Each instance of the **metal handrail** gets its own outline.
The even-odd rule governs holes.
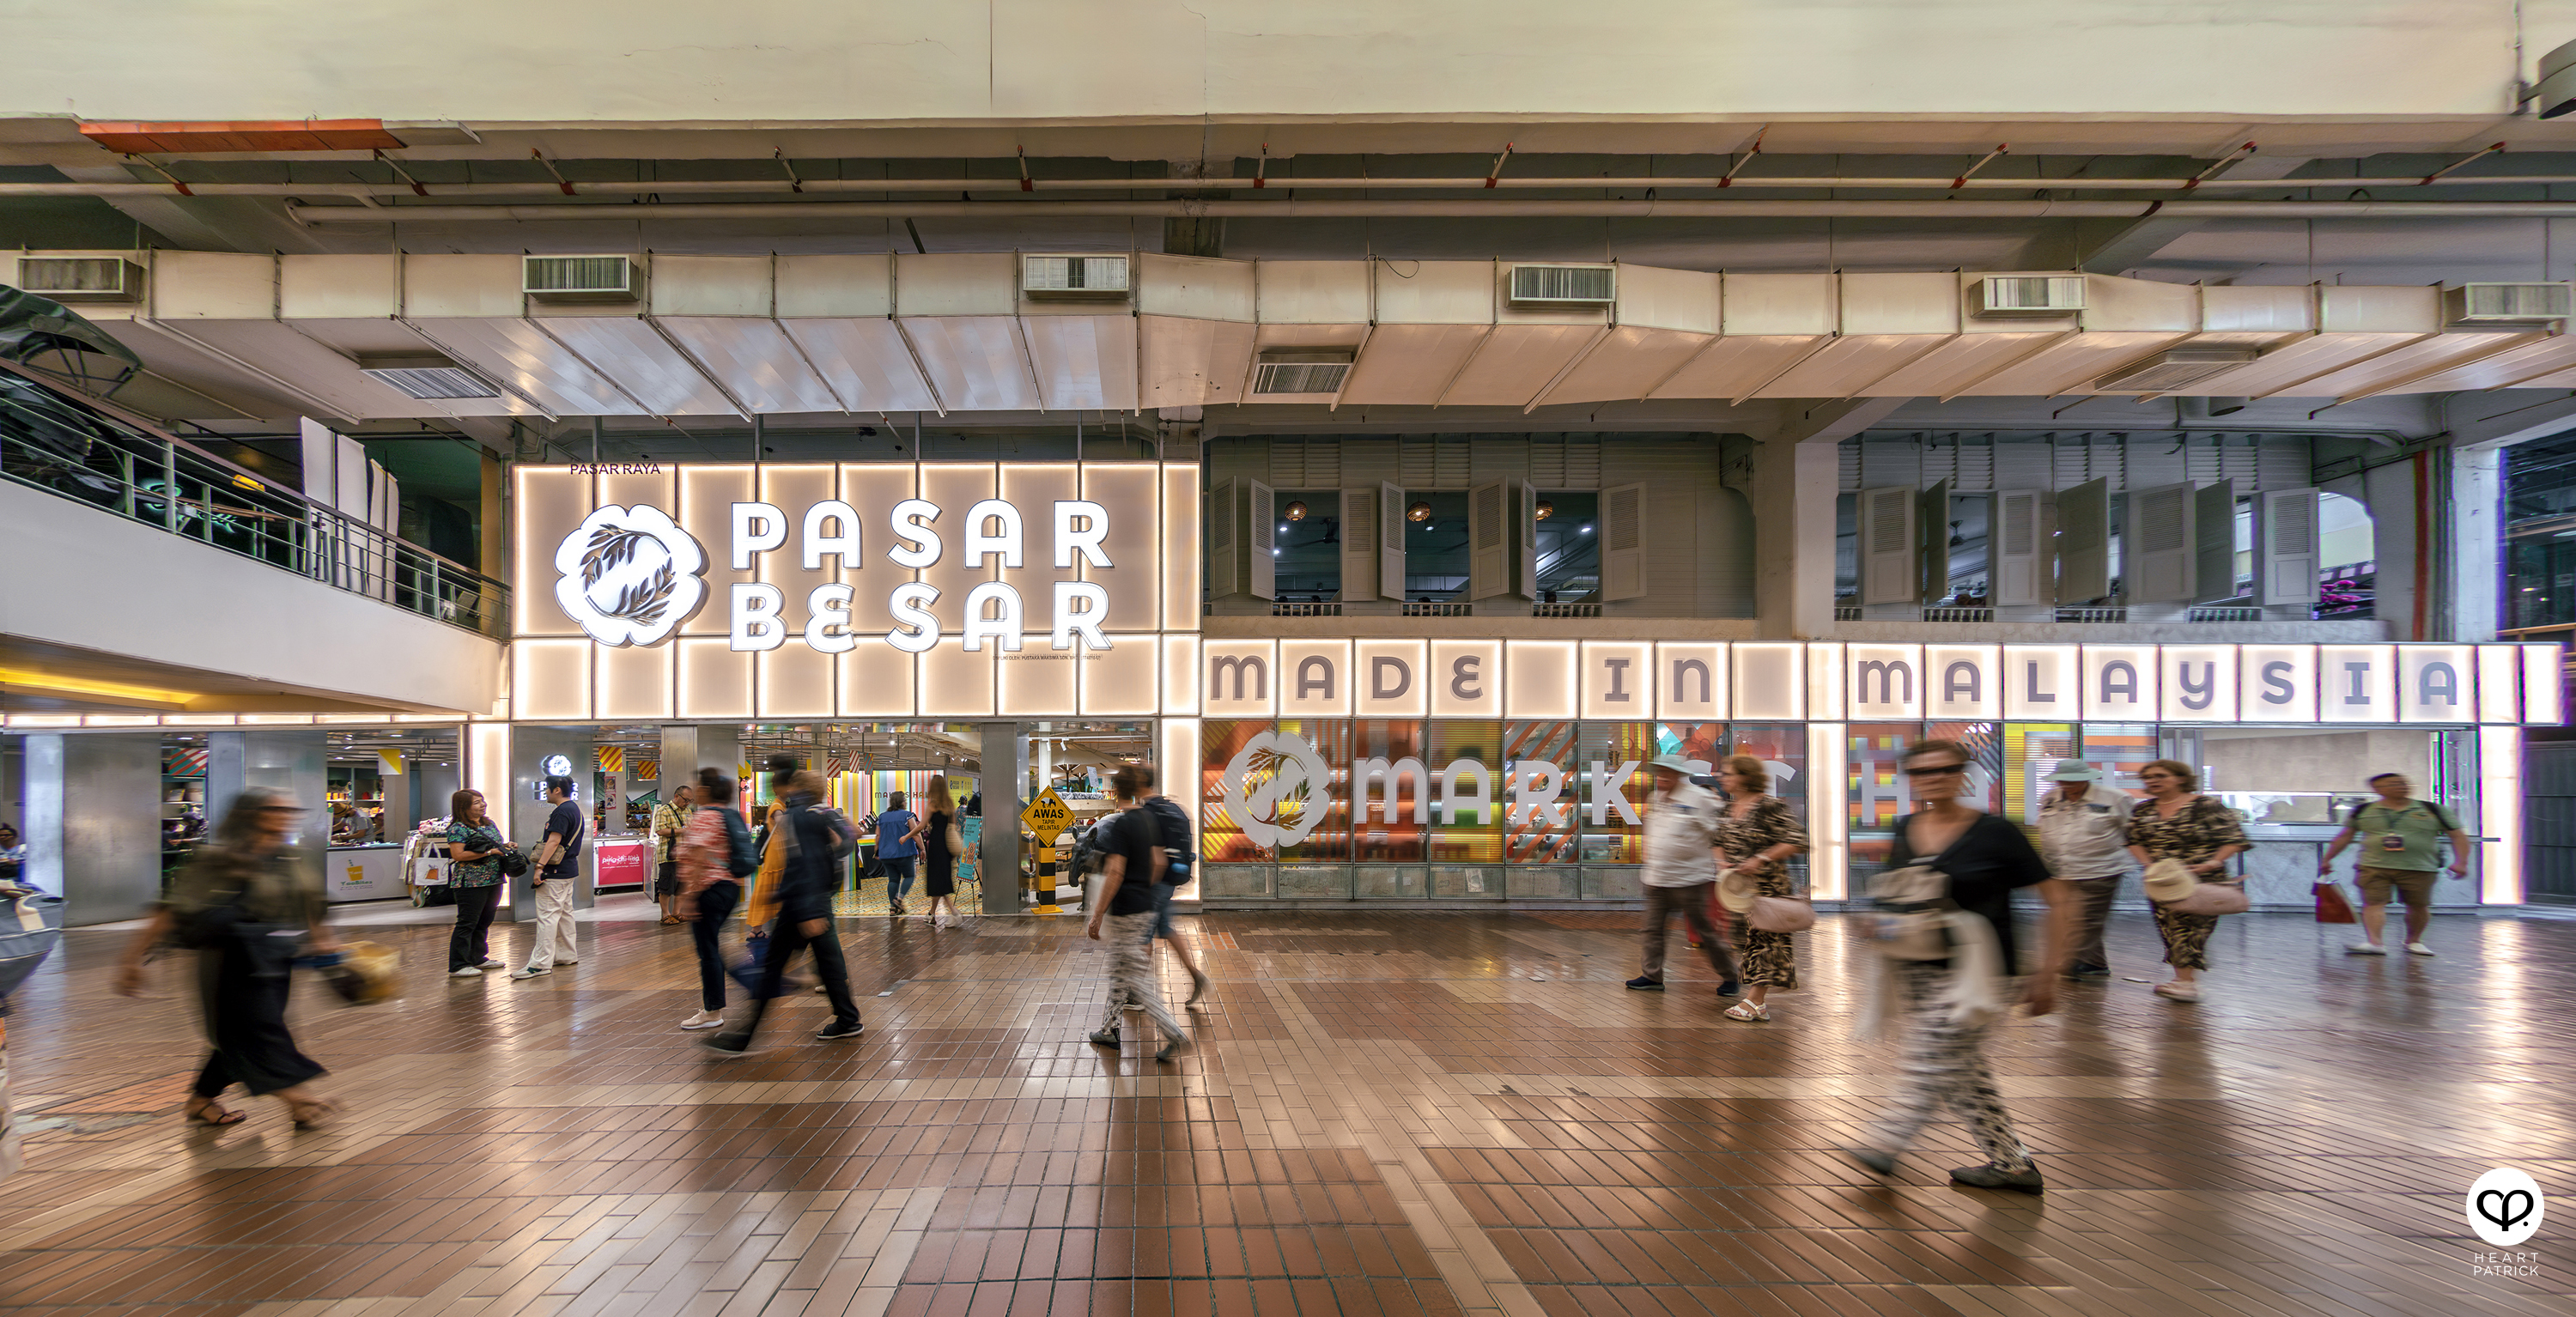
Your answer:
[[[52,494],[488,636],[507,636],[506,585],[371,524],[320,504],[116,407],[67,393],[38,377],[0,361],[0,480]]]

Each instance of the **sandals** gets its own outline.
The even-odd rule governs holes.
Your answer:
[[[684,921],[675,916],[665,916],[660,920],[660,924],[664,926],[671,926],[683,923]]]
[[[246,1113],[237,1110],[226,1108],[211,1100],[206,1100],[203,1105],[190,1108],[185,1114],[189,1124],[216,1127],[228,1126],[241,1123],[247,1119]]]
[[[1723,1013],[1727,1018],[1745,1022],[1767,1022],[1770,1018],[1767,1005],[1754,1003],[1749,1000],[1740,1000]]]
[[[317,1099],[310,1101],[300,1102],[289,1100],[289,1110],[294,1127],[300,1131],[315,1129],[325,1117],[337,1114],[339,1110],[337,1104],[326,1099]]]

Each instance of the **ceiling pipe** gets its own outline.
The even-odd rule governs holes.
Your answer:
[[[1238,187],[1269,192],[1356,190],[1472,190],[1476,191],[1637,189],[1724,190],[2154,191],[2205,193],[2218,190],[2313,189],[2402,189],[2576,184],[2576,175],[2438,176],[2282,179],[1911,177],[1585,177],[1415,178],[1295,178],[1243,179],[1003,179],[999,178],[873,179],[573,180],[581,195],[879,193],[1197,191]],[[0,182],[0,196],[331,196],[364,197],[557,195],[564,186],[552,181],[445,183],[396,180],[385,182]]]
[[[310,206],[287,202],[287,215],[305,226],[415,222],[541,221],[928,218],[1243,218],[1520,217],[1725,219],[1803,217],[1926,219],[2137,218],[2147,216],[2202,219],[2335,218],[2420,219],[2497,218],[2576,218],[2576,201],[2383,202],[2107,201],[2054,200],[1453,200],[1235,201],[1190,199],[1157,201],[668,203],[510,205]]]

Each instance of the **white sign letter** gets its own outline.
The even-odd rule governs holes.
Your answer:
[[[1356,766],[1354,788],[1359,800],[1357,819],[1364,826],[1376,812],[1390,826],[1401,822],[1402,797],[1407,780],[1411,785],[1413,823],[1420,825],[1429,823],[1429,794],[1426,768],[1418,758],[1406,757],[1390,761],[1384,758],[1362,758]]]
[[[854,570],[861,568],[861,529],[858,514],[849,504],[836,500],[824,500],[811,505],[804,514],[802,528],[801,561],[805,570],[819,569],[826,553],[839,556],[843,567]],[[823,529],[826,521],[838,521],[838,534],[826,534]]]
[[[1088,582],[1059,581],[1054,584],[1052,650],[1074,649],[1073,636],[1078,632],[1083,638],[1083,648],[1106,651],[1112,648],[1102,632],[1108,606],[1108,596],[1103,586]],[[1085,606],[1076,610],[1077,601]]]
[[[784,595],[778,586],[764,583],[735,583],[730,588],[730,649],[737,652],[755,652],[776,649],[784,642],[786,633],[782,618]]]
[[[1538,826],[1553,830],[1564,822],[1559,803],[1564,777],[1557,765],[1544,761],[1530,760],[1513,762],[1510,775],[1513,804],[1508,813],[1508,821],[1515,826]]]
[[[1469,815],[1472,822],[1482,824],[1491,822],[1492,779],[1489,769],[1476,759],[1458,759],[1451,762],[1441,771],[1439,812],[1442,822],[1455,825],[1462,813]],[[1470,782],[1475,786],[1472,794],[1462,792],[1461,786]]]
[[[896,648],[911,653],[923,653],[935,647],[940,637],[940,623],[927,609],[941,596],[937,588],[921,582],[906,582],[895,587],[889,594],[889,612],[896,624],[887,634],[887,641]]]
[[[981,651],[986,637],[998,639],[1002,650],[1016,653],[1023,648],[1023,612],[1021,596],[1013,586],[999,582],[984,582],[973,587],[966,600],[963,633],[965,651]],[[988,603],[999,604],[995,616],[987,618],[984,611]]]
[[[845,653],[855,648],[858,639],[849,630],[848,608],[854,595],[852,587],[839,583],[828,583],[812,589],[808,599],[809,621],[805,630],[805,641],[812,649],[829,654]]]
[[[1056,501],[1053,505],[1054,537],[1054,567],[1073,567],[1073,554],[1078,546],[1089,565],[1106,568],[1113,565],[1101,545],[1109,529],[1107,512],[1100,504],[1088,501]],[[1076,521],[1083,523],[1076,529]]]
[[[777,506],[764,502],[736,502],[731,504],[731,562],[734,569],[745,570],[751,567],[753,554],[775,549],[785,542],[788,524],[784,514]]]
[[[1640,767],[1640,761],[1625,761],[1613,772],[1605,773],[1605,761],[1594,760],[1590,762],[1591,780],[1590,822],[1596,827],[1605,825],[1607,813],[1615,811],[1623,823],[1632,826],[1642,823],[1640,816],[1632,804],[1624,797],[1623,786]]]
[[[941,536],[928,525],[939,517],[941,511],[936,504],[921,499],[906,499],[897,503],[891,511],[891,533],[899,543],[889,548],[887,557],[899,566],[912,569],[926,568],[938,563],[943,547]]]
[[[1023,567],[1023,538],[1021,517],[1015,506],[1005,501],[989,499],[978,502],[971,508],[966,521],[963,544],[965,565],[970,568],[982,567],[990,554],[999,553],[1006,569]],[[990,520],[1001,521],[1000,533],[987,535],[985,527]]]

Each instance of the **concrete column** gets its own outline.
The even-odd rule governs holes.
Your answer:
[[[740,727],[733,724],[701,725],[694,728],[696,764],[719,766],[729,778],[742,776],[742,752]]]
[[[66,898],[65,925],[80,926],[136,918],[160,897],[160,739],[158,734],[35,734],[26,738],[28,881]]]
[[[1754,446],[1748,495],[1755,526],[1755,592],[1758,634],[1767,639],[1804,639],[1825,635],[1833,620],[1836,504],[1839,482],[1837,442],[1772,440]]]
[[[983,796],[983,819],[979,861],[983,914],[1014,914],[1023,909],[1018,877],[1022,855],[1018,816],[1027,803],[1021,795],[1028,771],[1028,747],[1017,722],[980,723],[980,764],[978,784]]]
[[[2443,584],[2442,605],[2434,639],[2468,643],[2496,641],[2503,609],[2503,449],[2465,449],[2454,447],[2439,450],[2449,469],[2449,496],[2442,504],[2440,571]]]
[[[592,729],[586,726],[552,726],[522,725],[512,728],[508,802],[488,802],[495,817],[505,822],[508,839],[522,847],[533,860],[543,840],[545,823],[553,807],[544,800],[545,763],[551,757],[560,756],[572,766],[576,803],[586,811],[591,804],[586,786],[595,757]],[[534,894],[532,863],[529,873],[508,880],[512,916],[516,922],[534,922],[537,916]],[[593,899],[590,857],[586,853],[582,877],[576,885],[576,906],[588,906]]]
[[[236,798],[248,787],[259,786],[285,791],[307,811],[306,821],[290,853],[327,887],[326,864],[330,830],[326,801],[328,748],[327,733],[297,729],[209,732],[206,806],[209,829],[217,828]]]
[[[698,769],[702,766],[699,729],[692,725],[665,725],[660,730],[660,780],[656,783],[661,801],[668,802],[680,786],[694,786]],[[726,776],[732,776],[731,768],[726,768]]]
[[[2435,540],[2423,524],[2431,498],[2430,491],[2419,491],[2419,472],[2429,473],[2429,455],[2419,454],[2412,458],[2390,462],[2363,472],[2363,494],[2373,522],[2373,556],[2376,567],[2375,608],[2391,639],[2403,641],[2427,639],[2436,577],[2431,551]]]

